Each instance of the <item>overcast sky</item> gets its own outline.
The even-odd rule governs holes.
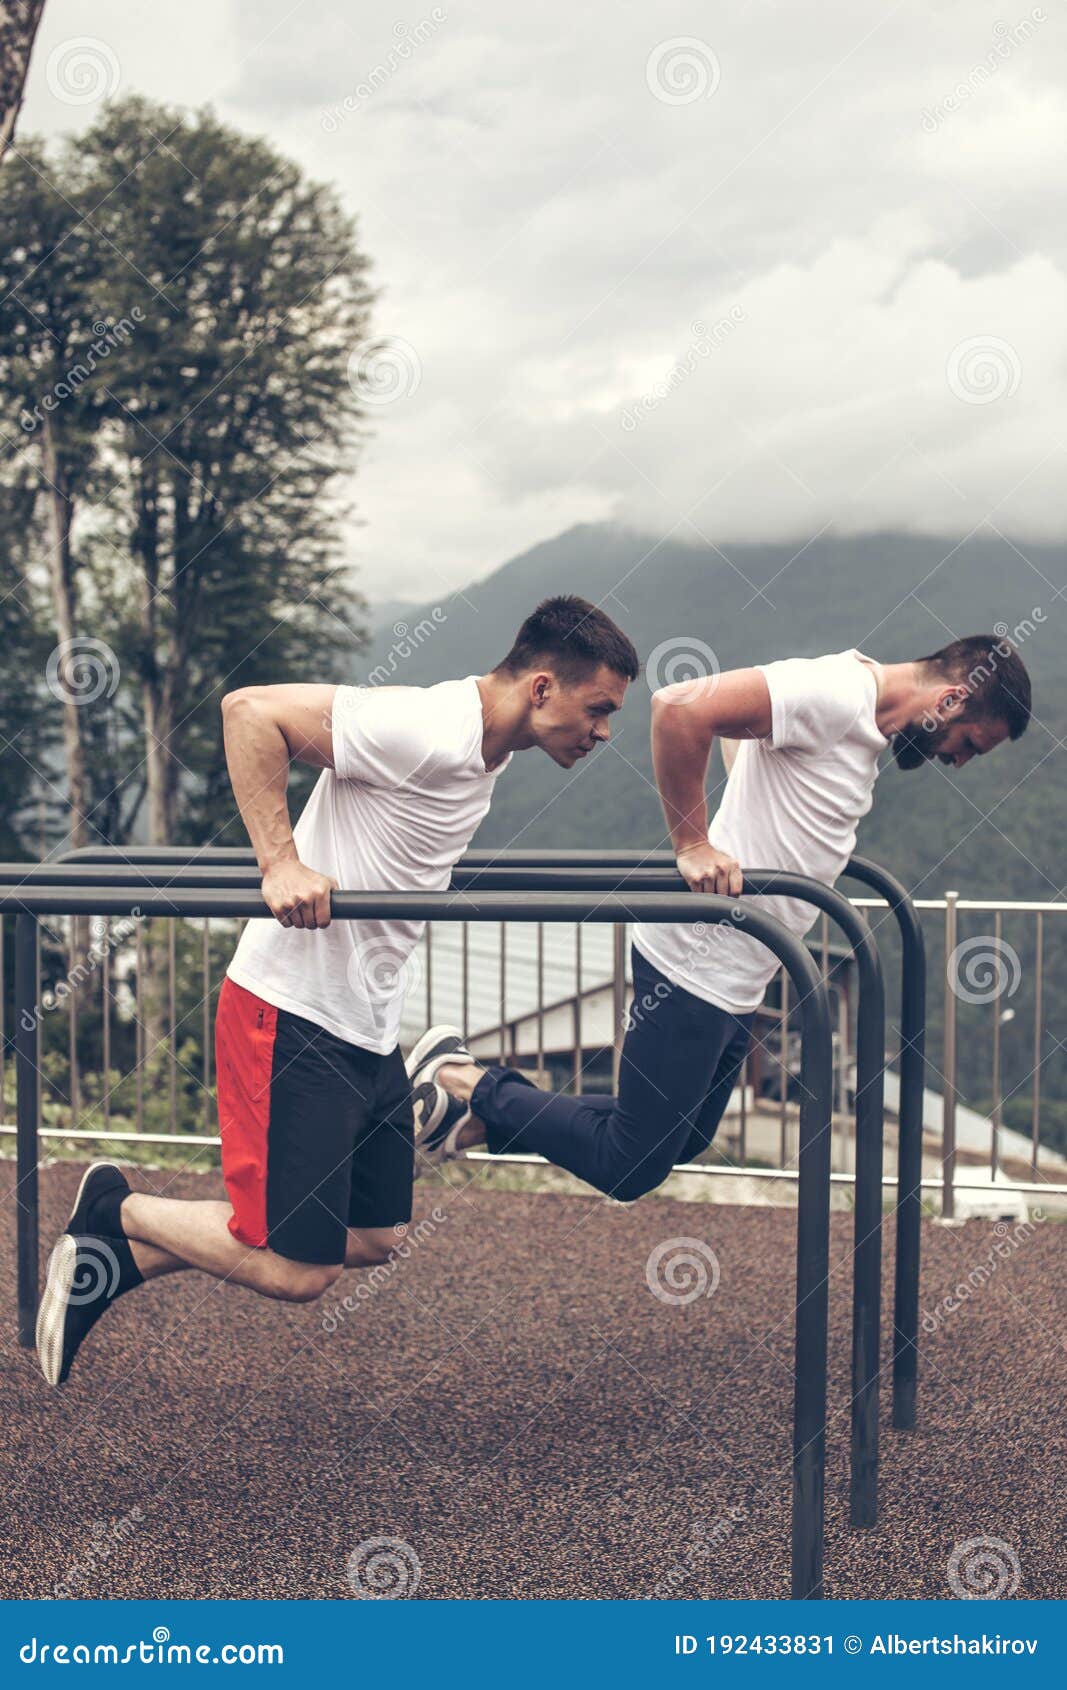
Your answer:
[[[389,345],[363,366],[374,384],[376,434],[361,463],[351,553],[368,596],[425,598],[466,583],[574,522],[613,519],[695,541],[782,538],[895,527],[960,536],[987,524],[1022,540],[1063,534],[1067,242],[1063,217],[1067,19],[1062,8],[914,0],[897,5],[838,0],[686,4],[653,0],[353,4],[348,0],[185,0],[173,7],[130,0],[48,0],[22,119],[23,132],[57,133],[91,123],[107,88],[193,106],[209,101],[236,128],[266,135],[315,177],[335,183],[354,214],[380,290],[374,333]]]

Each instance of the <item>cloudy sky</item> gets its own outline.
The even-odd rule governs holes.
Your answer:
[[[21,128],[55,134],[91,123],[108,88],[215,110],[240,130],[266,134],[313,176],[335,184],[354,213],[381,292],[374,331],[386,346],[364,357],[377,431],[361,465],[351,553],[370,597],[426,597],[474,579],[574,522],[610,519],[696,541],[781,538],[897,527],[959,537],[985,525],[1025,540],[1063,534],[1067,249],[1063,211],[1067,21],[1063,9],[931,0],[707,3],[444,0],[440,6],[298,0],[186,0],[175,8],[124,0],[48,0]]]

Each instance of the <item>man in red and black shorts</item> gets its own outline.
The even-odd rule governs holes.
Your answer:
[[[62,1384],[82,1339],[115,1297],[152,1277],[192,1267],[274,1298],[312,1302],[347,1268],[367,1267],[388,1260],[410,1218],[414,1162],[413,1099],[398,1040],[406,977],[424,923],[404,920],[331,921],[331,890],[443,891],[490,803],[495,780],[514,752],[537,746],[568,770],[601,740],[639,666],[632,644],[606,615],[583,598],[547,599],[524,623],[508,656],[492,671],[423,688],[284,685],[241,689],[223,699],[225,746],[233,790],[263,877],[263,898],[272,915],[248,922],[221,988],[216,1025],[216,1068],[223,1174],[229,1201],[184,1201],[131,1191],[124,1173],[111,1162],[90,1167],[53,1255],[38,1324],[38,1354],[48,1382]],[[294,830],[285,795],[291,760],[323,770]]]

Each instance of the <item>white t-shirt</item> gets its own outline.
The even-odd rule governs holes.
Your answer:
[[[437,891],[447,889],[454,864],[462,856],[489,806],[496,778],[511,758],[487,773],[482,756],[483,714],[476,676],[423,688],[338,686],[332,713],[333,770],[323,771],[292,834],[302,863],[337,880],[341,890]],[[411,983],[412,956],[425,922],[333,920],[327,929],[285,929],[273,917],[249,920],[227,972],[231,979],[271,1004],[312,1021],[346,1041],[384,1055],[396,1047],[405,993]]]
[[[770,694],[773,726],[767,739],[741,741],[719,808],[708,828],[709,843],[736,858],[744,868],[790,870],[832,885],[844,869],[854,849],[858,822],[871,808],[879,758],[889,742],[876,725],[879,665],[855,650],[811,659],[788,659],[761,666]],[[638,950],[672,981],[701,998],[737,1015],[757,1009],[779,961],[762,943],[734,929],[708,924],[638,924],[632,938]],[[758,898],[758,908],[803,937],[818,914],[806,901],[770,896]]]

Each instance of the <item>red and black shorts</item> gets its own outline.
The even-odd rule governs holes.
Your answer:
[[[294,1261],[331,1265],[344,1261],[347,1228],[386,1228],[410,1221],[414,1164],[414,1130],[410,1085],[399,1048],[383,1056],[342,1040],[311,1021],[269,1004],[226,976],[220,994],[215,1027],[217,1095],[224,1181],[233,1210],[228,1229],[249,1247],[266,1247]]]

